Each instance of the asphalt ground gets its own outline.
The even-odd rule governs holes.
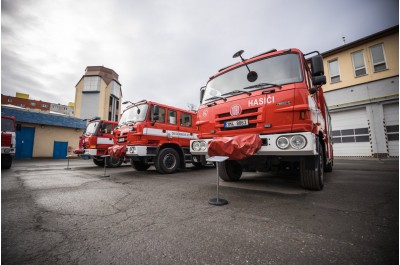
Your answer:
[[[104,169],[96,166],[90,161],[70,160],[70,170],[66,169],[68,161],[47,159],[16,160],[10,170],[1,170],[1,252],[2,264],[399,264],[399,161],[395,159],[336,159],[333,172],[325,174],[325,188],[318,192],[301,189],[298,176],[281,177],[265,173],[246,173],[237,184],[220,181],[219,196],[230,203],[223,206],[211,206],[207,200],[216,197],[216,168],[196,169],[190,168],[171,175],[159,175],[153,167],[144,172],[137,172],[128,165],[105,171],[111,177],[104,177]]]

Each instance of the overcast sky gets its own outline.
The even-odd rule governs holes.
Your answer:
[[[189,103],[199,106],[199,90],[218,69],[236,62],[231,56],[238,50],[245,50],[243,57],[247,58],[274,48],[281,49],[295,47],[307,52],[317,50],[323,52],[343,45],[342,36],[346,38],[347,43],[399,24],[399,0],[274,0],[121,0],[1,0],[2,33],[1,44],[1,94],[14,96],[18,92],[29,94],[31,99],[67,104],[75,100],[75,86],[82,76],[87,66],[101,65],[112,69],[119,74],[119,80],[122,85],[123,100],[138,101],[144,99],[152,100],[186,109]]]

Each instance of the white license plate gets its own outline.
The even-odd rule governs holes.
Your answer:
[[[124,138],[120,138],[119,137],[118,142],[124,142],[126,140]]]
[[[240,127],[247,126],[248,124],[248,119],[242,119],[240,120],[226,121],[224,122],[224,126],[225,128]]]

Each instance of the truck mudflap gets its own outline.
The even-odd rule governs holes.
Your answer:
[[[124,145],[115,145],[113,146],[108,148],[108,153],[111,157],[116,158],[120,158],[125,156],[126,152],[126,146]]]
[[[259,135],[255,134],[248,134],[244,135],[239,135],[231,137],[217,137],[208,143],[208,156],[228,156],[232,160],[240,160],[249,157],[253,155],[260,149],[262,144],[262,140],[260,139]]]

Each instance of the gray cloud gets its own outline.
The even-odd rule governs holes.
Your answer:
[[[113,69],[119,74],[125,100],[137,101],[145,98],[185,108],[189,102],[198,105],[198,91],[217,70],[233,63],[232,54],[243,48],[246,58],[273,48],[281,49],[297,47],[306,52],[316,50],[325,51],[342,45],[342,35],[349,42],[398,24],[398,1],[347,0],[325,1],[308,0],[304,1],[226,0],[214,1],[210,0],[196,1],[170,0],[132,1],[125,0],[115,1],[99,0],[95,2],[87,0],[79,1],[79,5],[74,5],[68,0],[55,1],[47,0],[28,1],[14,0],[2,0],[2,94],[12,94],[16,91],[31,94],[36,98],[64,104],[74,100],[75,87],[88,65],[102,65]]]

